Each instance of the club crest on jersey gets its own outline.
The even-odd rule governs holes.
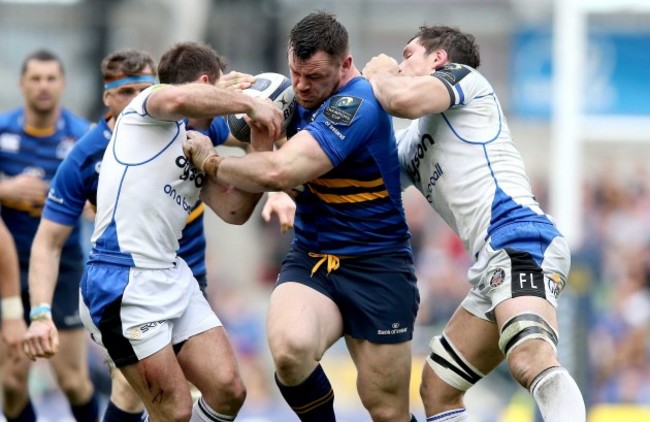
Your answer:
[[[0,150],[10,152],[18,152],[20,148],[20,136],[17,134],[3,133],[5,134],[0,135]]]
[[[349,96],[335,96],[330,99],[328,106],[325,109],[323,113],[326,118],[335,124],[350,125],[356,114],[362,102],[361,98]]]
[[[76,142],[74,138],[69,137],[65,137],[58,145],[56,151],[56,158],[63,160],[74,146],[75,142]]]
[[[491,288],[495,288],[499,286],[504,283],[505,277],[505,272],[502,268],[497,268],[494,272],[490,280],[489,284]]]

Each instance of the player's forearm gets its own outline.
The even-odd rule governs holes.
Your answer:
[[[0,297],[5,298],[20,296],[21,292],[18,259],[14,241],[12,236],[3,222],[0,221]]]
[[[30,302],[33,307],[44,303],[51,304],[54,291],[58,277],[62,246],[42,240],[37,237],[34,241],[31,252],[28,278],[28,282],[30,295]]]
[[[267,191],[277,191],[285,189],[284,185],[291,186],[290,181],[286,179],[280,170],[281,166],[274,162],[273,158],[275,157],[272,152],[260,152],[248,154],[243,157],[219,157],[219,160],[211,160],[207,163],[205,168],[207,173],[217,178],[220,182],[234,186],[245,192],[260,193]]]

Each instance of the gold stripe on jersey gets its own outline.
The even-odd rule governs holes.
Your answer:
[[[363,188],[375,188],[385,186],[382,178],[369,181],[365,181],[350,179],[316,179],[308,183],[309,190],[315,194],[318,198],[327,203],[339,204],[346,203],[358,203],[376,200],[385,198],[389,196],[387,189],[375,191],[363,191]],[[357,193],[350,193],[338,194],[330,191],[326,193],[318,190],[319,185],[320,186],[332,189],[341,189],[360,188]]]
[[[205,205],[206,204],[202,203],[194,209],[188,217],[185,224],[189,224],[195,220],[203,214],[205,207]]]
[[[334,188],[364,187],[369,188],[375,187],[383,185],[383,178],[379,178],[374,180],[368,181],[364,181],[352,179],[324,179],[320,178],[312,181],[309,183],[312,184]]]

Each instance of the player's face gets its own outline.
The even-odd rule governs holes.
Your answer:
[[[25,99],[25,106],[30,109],[40,114],[48,113],[54,111],[59,105],[65,86],[65,82],[61,67],[57,61],[49,61],[31,60],[27,62],[25,73],[21,76],[20,83],[20,87]]]
[[[288,60],[292,84],[298,103],[308,109],[313,109],[319,106],[330,96],[337,90],[341,79],[342,68],[342,64],[338,63],[333,63],[330,58],[325,52],[319,51],[310,58],[304,61],[298,60],[290,51]]]
[[[427,54],[424,46],[419,43],[419,38],[416,38],[406,45],[403,51],[403,60],[399,66],[399,73],[408,76],[421,76],[430,74],[442,63],[438,63],[438,58],[436,54]]]

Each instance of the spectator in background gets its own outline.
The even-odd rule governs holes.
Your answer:
[[[62,107],[61,99],[65,86],[64,68],[59,58],[48,51],[42,50],[29,55],[24,61],[21,69],[20,86],[25,101],[23,107],[0,115],[0,198],[2,206],[1,215],[15,240],[20,263],[22,298],[26,321],[45,318],[51,319],[60,331],[60,352],[51,362],[58,383],[70,403],[73,414],[77,421],[97,421],[99,412],[97,398],[88,374],[87,357],[87,337],[80,319],[78,305],[79,283],[83,268],[83,259],[79,236],[79,227],[76,223],[62,248],[60,263],[56,269],[58,276],[51,306],[35,306],[30,312],[30,300],[28,286],[28,274],[31,247],[39,222],[49,183],[61,162],[77,141],[89,128],[89,122]],[[25,353],[11,362],[3,361],[4,412],[7,420],[36,421],[36,415],[28,393],[28,377],[30,362]]]

